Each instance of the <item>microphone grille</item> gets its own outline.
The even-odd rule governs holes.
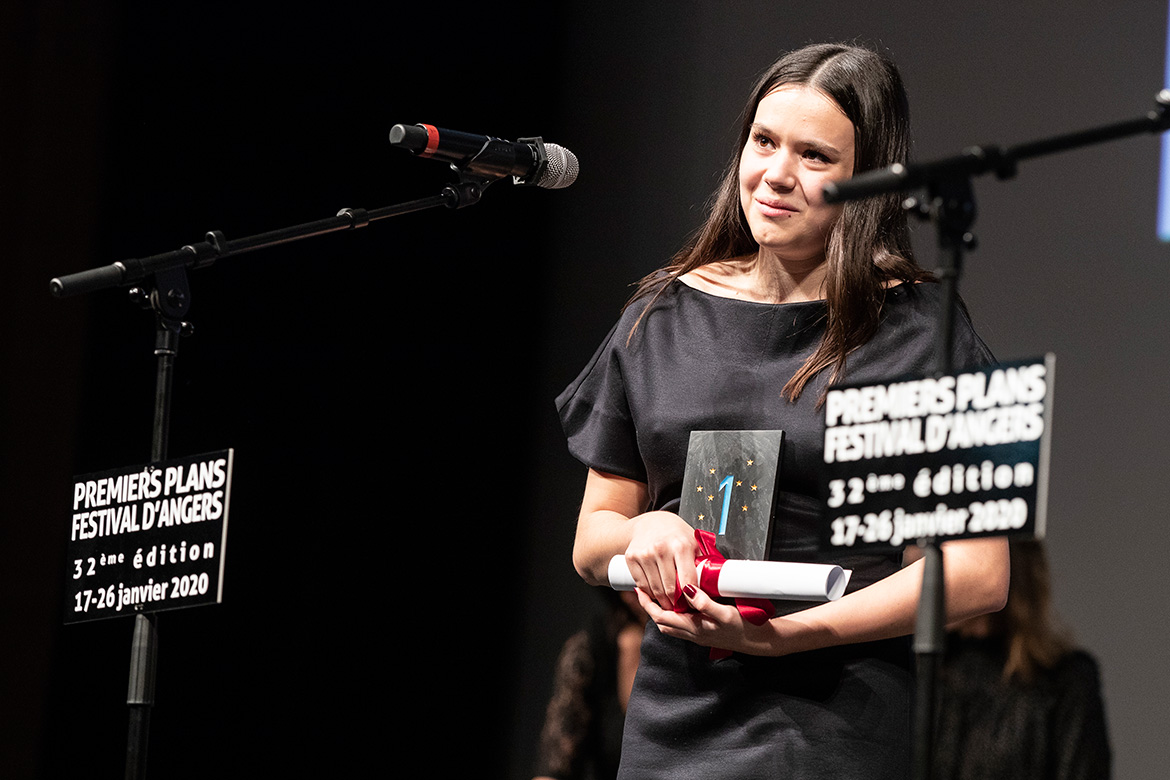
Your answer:
[[[579,163],[577,157],[569,150],[556,144],[545,144],[547,159],[545,170],[535,184],[540,187],[554,189],[567,187],[574,183],[579,173]]]

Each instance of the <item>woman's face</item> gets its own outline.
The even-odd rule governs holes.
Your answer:
[[[840,204],[825,204],[821,190],[827,181],[846,179],[852,175],[854,160],[854,129],[852,123],[833,100],[820,91],[800,85],[782,85],[769,92],[758,104],[750,136],[741,156],[739,171],[741,205],[754,238],[763,251],[770,252],[783,261],[812,267],[824,261],[827,237],[841,210]]]

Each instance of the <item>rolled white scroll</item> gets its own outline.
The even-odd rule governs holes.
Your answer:
[[[734,598],[761,598],[783,600],[828,601],[838,600],[845,590],[852,572],[837,565],[730,559],[723,562],[718,579],[718,594],[709,594]],[[608,568],[608,577],[611,588],[615,590],[632,591],[635,585],[624,556],[619,555],[612,558]],[[703,561],[699,563],[701,573],[707,562]]]

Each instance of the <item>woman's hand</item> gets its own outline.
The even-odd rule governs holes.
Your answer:
[[[695,560],[698,549],[693,530],[678,514],[662,511],[656,511],[640,515],[632,519],[631,540],[625,551],[625,559],[639,591],[645,594],[663,610],[672,610],[682,597],[683,589],[696,586],[698,582]]]
[[[767,621],[762,625],[756,625],[744,619],[736,607],[717,602],[701,590],[692,585],[683,588],[684,603],[692,609],[686,613],[662,609],[642,591],[638,591],[640,603],[664,635],[687,640],[703,646],[755,655],[780,655],[777,645],[779,621]]]
[[[698,548],[693,529],[677,514],[663,511],[646,512],[648,493],[644,483],[590,469],[579,518],[573,553],[574,566],[584,579],[592,585],[608,585],[608,566],[614,555],[624,554],[636,585],[664,609],[670,609],[679,597],[681,588],[689,584],[697,584],[695,558]]]

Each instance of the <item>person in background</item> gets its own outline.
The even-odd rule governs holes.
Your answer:
[[[605,613],[568,639],[563,646],[557,662],[553,688],[540,738],[536,780],[612,780],[617,774],[625,713],[637,666],[647,617],[635,593],[598,589],[607,606]]]
[[[1057,624],[1052,610],[1048,561],[1041,541],[1019,540],[1010,542],[1011,580],[1007,604],[1002,611],[972,618],[952,627],[940,679],[933,776],[952,780],[1107,780],[1111,772],[1111,751],[1097,662],[1088,652],[1077,647]]]

